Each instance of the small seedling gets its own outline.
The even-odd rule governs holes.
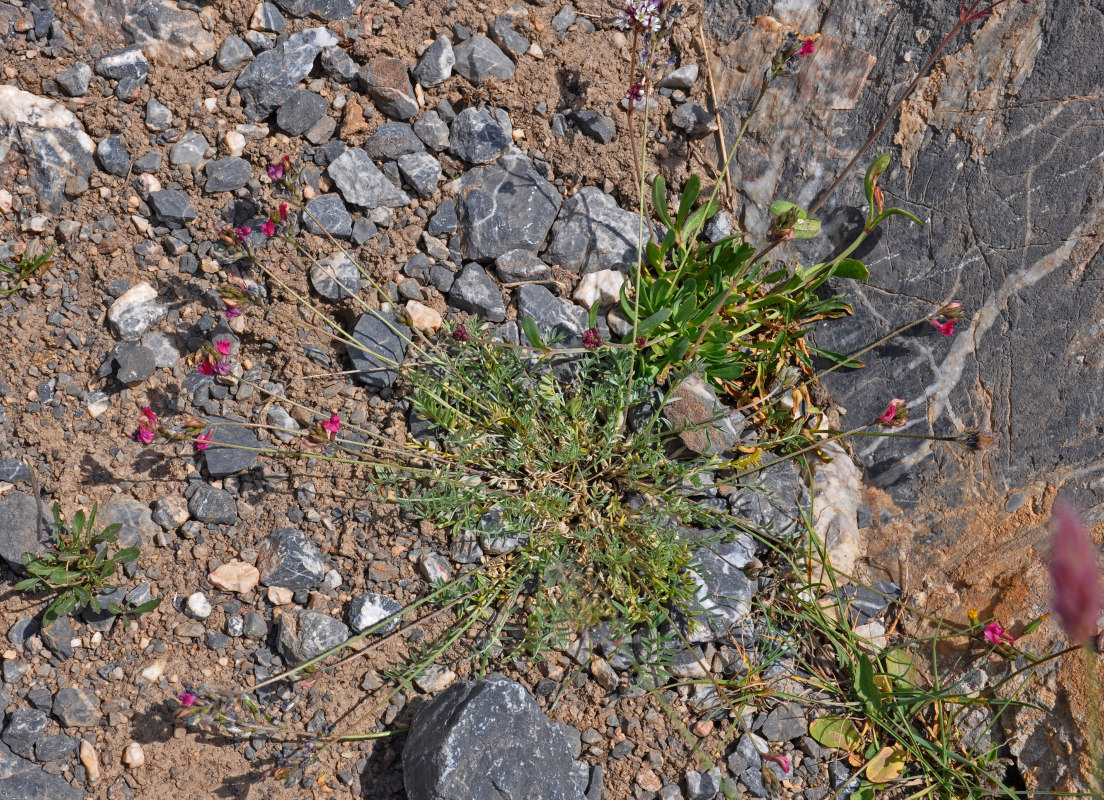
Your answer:
[[[57,619],[88,607],[97,612],[104,610],[96,594],[119,588],[109,583],[119,567],[136,560],[139,554],[138,547],[116,549],[113,555],[109,555],[109,545],[115,544],[121,525],[117,523],[106,526],[95,534],[96,504],[87,516],[83,510],[75,513],[71,526],[67,528],[62,521],[59,504],[53,506],[54,549],[37,556],[27,553],[23,555],[24,569],[32,576],[16,584],[15,589],[21,591],[47,591],[56,595],[44,613],[43,624],[48,626]],[[125,609],[126,614],[140,614],[155,609],[161,600],[155,599]],[[122,614],[125,610],[115,602],[106,607],[111,614]]]
[[[8,296],[20,290],[26,281],[43,271],[51,262],[55,247],[53,245],[43,253],[38,255],[30,255],[24,254],[16,258],[11,265],[0,263],[0,273],[9,276],[14,282],[6,289],[0,290],[0,296]]]

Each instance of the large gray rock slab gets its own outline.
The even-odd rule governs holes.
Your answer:
[[[9,85],[0,86],[0,152],[8,159],[13,151],[28,171],[29,183],[35,190],[41,207],[51,213],[60,213],[67,199],[67,192],[77,194],[87,188],[89,177],[95,167],[94,159],[95,143],[86,133],[79,119],[63,105],[51,99],[38,96]]]
[[[324,28],[311,28],[290,35],[284,43],[261,53],[241,72],[235,83],[243,98],[247,117],[254,120],[266,117],[284,102],[310,72],[318,55],[324,48],[337,45],[339,40],[335,34]]]
[[[0,743],[0,796],[6,800],[81,800],[85,796],[83,792],[73,787],[61,776],[48,773],[27,759],[16,754],[7,745]],[[37,735],[40,742],[44,740],[40,731]]]
[[[40,554],[46,550],[46,545],[40,541],[36,518],[37,504],[32,496],[16,491],[12,491],[0,498],[0,557],[15,571],[23,573],[22,559],[23,553]],[[50,530],[44,522],[42,529],[42,536],[49,542]]]
[[[552,231],[552,238],[544,255],[545,261],[577,273],[587,273],[605,269],[629,271],[635,261],[641,232],[640,219],[636,213],[621,209],[613,198],[596,187],[584,187],[565,202]],[[648,226],[644,224],[644,235],[648,236]]]
[[[504,127],[489,109],[471,107],[463,109],[451,124],[449,149],[452,154],[463,160],[473,164],[489,164],[508,151],[513,143],[509,126]]]
[[[543,800],[583,800],[587,782],[588,768],[572,759],[572,747],[561,729],[543,714],[533,697],[519,684],[501,677],[472,682],[458,682],[416,711],[403,752],[404,787],[410,800],[528,800],[539,797]]]
[[[364,150],[359,148],[350,148],[328,165],[328,173],[347,203],[369,209],[374,209],[380,206],[397,207],[410,203],[410,197],[399,189],[378,169]]]
[[[528,158],[518,152],[511,152],[502,156],[495,165],[470,170],[460,179],[457,205],[462,256],[466,259],[487,263],[514,249],[540,250],[562,204],[562,199],[555,187],[536,172]]]

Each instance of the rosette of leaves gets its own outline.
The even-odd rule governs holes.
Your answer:
[[[58,618],[88,608],[98,612],[104,610],[96,595],[119,588],[109,582],[119,567],[136,560],[139,554],[138,547],[121,548],[111,552],[121,526],[117,523],[109,525],[94,534],[97,505],[93,505],[89,515],[77,510],[70,526],[66,527],[61,519],[60,508],[56,503],[53,508],[53,548],[40,555],[23,554],[24,570],[31,576],[16,584],[15,590],[32,592],[47,591],[56,595],[44,613],[43,624],[48,626]],[[116,603],[109,604],[106,609],[113,614],[140,614],[158,607],[160,600],[156,599],[126,609]]]

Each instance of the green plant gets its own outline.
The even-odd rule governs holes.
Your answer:
[[[57,619],[88,607],[98,612],[103,608],[96,594],[120,588],[110,582],[119,567],[136,560],[139,555],[139,547],[120,548],[111,555],[109,545],[116,544],[120,523],[111,524],[96,533],[95,522],[98,506],[94,504],[88,515],[82,510],[75,513],[70,527],[63,524],[59,504],[53,506],[53,548],[40,555],[23,554],[24,569],[32,576],[17,583],[14,588],[19,591],[45,591],[56,595],[44,612],[43,624],[48,626]],[[157,607],[161,600],[154,599],[133,607],[123,607],[116,603],[107,604],[107,610],[113,614],[141,614]]]
[[[6,289],[0,290],[0,296],[8,296],[20,290],[25,282],[45,269],[51,261],[56,246],[50,246],[46,251],[38,255],[25,253],[21,255],[10,265],[0,263],[0,273],[6,274],[14,282]]]

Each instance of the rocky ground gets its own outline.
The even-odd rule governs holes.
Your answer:
[[[747,735],[707,688],[670,690],[668,715],[636,683],[620,645],[603,641],[539,664],[512,663],[502,679],[479,683],[463,660],[422,676],[411,690],[388,698],[382,673],[444,625],[417,628],[305,691],[277,688],[261,697],[280,720],[314,735],[356,724],[364,732],[414,725],[411,735],[335,746],[296,788],[266,777],[296,746],[189,733],[173,724],[180,696],[261,681],[424,597],[431,581],[471,560],[436,531],[375,500],[355,470],[322,462],[284,462],[234,447],[278,446],[329,414],[403,441],[410,407],[392,371],[325,338],[295,314],[227,318],[217,289],[233,276],[256,282],[275,297],[309,296],[364,343],[401,356],[406,346],[377,315],[405,315],[419,334],[435,334],[445,318],[487,321],[516,342],[520,316],[576,339],[586,326],[586,298],[615,290],[636,249],[638,233],[624,92],[629,42],[612,24],[615,9],[596,0],[491,8],[466,2],[361,3],[327,0],[200,4],[164,0],[0,1],[0,263],[57,246],[48,269],[0,303],[8,360],[0,390],[0,580],[15,584],[24,552],[42,551],[28,465],[65,516],[99,502],[99,523],[121,522],[121,540],[142,549],[115,601],[161,598],[160,608],[131,622],[102,612],[40,625],[41,602],[12,590],[0,597],[0,629],[6,631],[0,692],[0,797],[11,798],[477,797],[488,751],[566,798],[715,798],[725,780],[764,797],[762,753],[786,755],[787,765],[767,763],[786,795],[821,800],[852,781],[849,765],[807,736],[811,707],[785,701],[743,709]],[[771,579],[747,577],[764,551],[749,539],[738,539],[727,556],[740,569],[706,568],[717,606],[693,653],[676,653],[675,675],[738,675],[741,651],[770,650],[749,604]],[[678,30],[656,99],[655,158],[673,186],[699,168],[695,149],[712,126],[708,86],[691,29]],[[782,464],[765,477],[768,493],[721,492],[707,499],[786,536],[809,501],[796,469]],[[261,227],[283,199],[270,165],[301,163],[307,208],[299,241],[328,267],[312,271],[290,245],[271,241]],[[181,443],[146,445],[131,439],[146,405],[167,419],[184,412],[273,427],[266,432],[224,423],[203,454]],[[215,244],[228,226],[239,229],[284,283],[219,261]],[[850,533],[871,523],[842,450],[834,468]],[[243,382],[230,386],[197,370],[206,348],[229,341],[228,359]],[[889,600],[874,593],[851,599],[874,637]],[[334,238],[357,257],[388,294],[382,303],[338,253]],[[433,758],[474,765],[446,794]],[[624,320],[604,311],[597,326],[605,338],[623,332]],[[770,677],[795,690],[784,661]],[[499,788],[506,797],[532,796],[524,784]],[[523,733],[500,731],[505,707]],[[686,744],[691,737],[712,760],[713,770]]]

